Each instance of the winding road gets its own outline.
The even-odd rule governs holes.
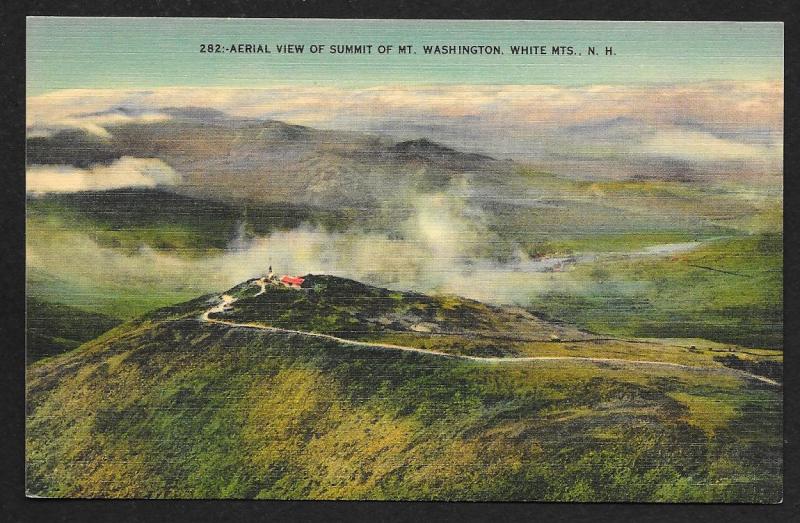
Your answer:
[[[218,314],[230,309],[236,298],[228,295],[222,295],[221,302],[205,311],[200,317],[200,321],[236,328],[256,329],[274,333],[289,334],[295,334],[338,342],[346,345],[421,353],[444,358],[457,359],[494,364],[511,364],[535,361],[575,361],[653,367],[664,367],[699,372],[719,372],[731,374],[765,383],[772,386],[781,387],[781,383],[771,379],[744,371],[725,367],[701,367],[668,362],[611,358],[567,356],[488,357],[452,354],[420,348],[376,342],[367,342],[348,339],[326,334],[267,326],[262,324],[235,322],[211,317],[212,314]],[[257,295],[264,293],[263,289]]]

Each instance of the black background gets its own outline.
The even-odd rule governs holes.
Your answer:
[[[649,522],[662,521],[713,522],[800,521],[797,448],[800,407],[796,388],[798,381],[798,326],[794,313],[797,307],[798,225],[796,208],[798,183],[796,141],[800,122],[797,115],[797,43],[792,39],[797,29],[797,8],[791,10],[792,1],[767,1],[753,2],[708,0],[691,2],[584,0],[568,2],[561,0],[519,2],[462,0],[435,2],[397,0],[393,2],[338,1],[326,0],[258,2],[237,0],[226,2],[202,0],[160,1],[36,1],[15,3],[5,0],[0,5],[0,65],[0,139],[2,175],[0,179],[0,280],[4,292],[0,304],[0,381],[3,390],[0,399],[0,521],[18,522],[103,521],[145,522],[178,521],[547,521]],[[123,501],[26,499],[24,493],[24,277],[25,51],[25,15],[98,16],[306,17],[320,18],[493,19],[696,20],[785,21],[785,200],[784,253],[785,333],[785,455],[784,500],[781,505],[711,505],[484,503],[375,502],[188,501],[134,500]]]

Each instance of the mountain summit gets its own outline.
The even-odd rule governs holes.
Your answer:
[[[388,290],[337,277],[309,274],[298,289],[250,279],[220,295],[210,295],[159,310],[115,328],[71,352],[31,364],[27,381],[27,485],[29,495],[80,497],[281,498],[290,499],[561,500],[586,499],[675,501],[732,499],[766,503],[780,487],[780,389],[744,372],[724,367],[707,350],[695,350],[689,360],[685,348],[654,342],[602,339],[513,308],[498,308],[451,296],[432,296]],[[708,393],[746,403],[754,395],[777,410],[744,408],[734,424],[695,407]],[[740,482],[721,485],[716,475],[721,466],[736,468]],[[691,477],[692,490],[686,491],[685,474]]]

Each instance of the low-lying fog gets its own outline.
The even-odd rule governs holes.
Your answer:
[[[553,291],[576,293],[592,291],[591,282],[576,279],[576,275],[565,269],[574,264],[586,263],[618,254],[585,253],[567,258],[532,258],[518,248],[503,263],[486,256],[487,246],[499,241],[479,221],[441,210],[443,203],[434,199],[418,207],[412,218],[400,225],[401,234],[390,237],[384,234],[357,231],[331,232],[309,226],[258,237],[237,236],[223,253],[201,257],[187,257],[142,246],[135,255],[98,245],[89,232],[64,229],[43,233],[29,232],[27,246],[28,268],[44,271],[58,278],[88,287],[105,285],[152,289],[162,292],[201,293],[222,291],[243,281],[265,273],[270,264],[278,274],[326,273],[394,289],[455,294],[492,303],[528,304],[532,296]],[[659,256],[696,247],[698,242],[656,246],[624,254],[628,256]]]

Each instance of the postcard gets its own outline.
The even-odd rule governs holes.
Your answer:
[[[777,23],[29,17],[27,21],[26,166],[26,492],[30,497],[734,503],[779,503],[783,496],[783,24]]]

